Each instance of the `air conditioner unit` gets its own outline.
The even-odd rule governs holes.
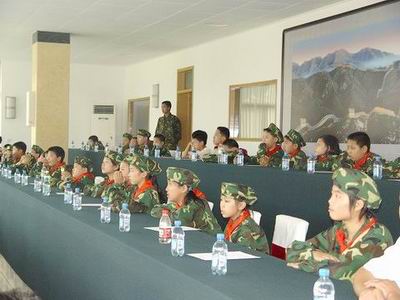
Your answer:
[[[98,136],[99,140],[103,142],[104,146],[108,143],[109,146],[114,147],[115,145],[116,128],[115,107],[114,105],[94,105],[93,110],[91,124],[91,135],[95,135]]]

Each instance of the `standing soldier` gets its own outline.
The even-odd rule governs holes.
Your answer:
[[[316,272],[320,268],[325,267],[329,268],[333,278],[343,280],[351,280],[356,271],[372,258],[382,256],[386,248],[393,244],[392,236],[387,228],[378,222],[373,212],[379,208],[382,200],[375,182],[366,173],[352,169],[339,168],[334,173],[332,177],[333,182],[331,198],[329,200],[329,216],[335,222],[333,226],[305,242],[295,241],[287,251],[287,260],[290,266],[308,272]]]
[[[178,117],[170,113],[171,107],[172,106],[170,101],[162,101],[162,111],[164,115],[158,119],[156,130],[155,134],[162,134],[165,138],[165,147],[169,150],[176,150],[178,143],[181,139],[181,123]]]

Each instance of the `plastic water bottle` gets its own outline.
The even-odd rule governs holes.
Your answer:
[[[329,278],[329,269],[323,268],[319,270],[319,274],[320,278],[315,282],[313,289],[313,299],[316,300],[320,300],[322,299],[327,300],[334,300],[335,296],[335,291],[334,286],[332,282]]]
[[[42,194],[45,196],[50,196],[51,189],[50,182],[50,175],[49,177],[47,170],[46,173],[43,178],[42,185]]]
[[[75,148],[75,144],[73,140],[72,140],[71,144],[71,148],[74,149]]]
[[[104,196],[106,197],[103,197],[103,202],[101,206],[100,213],[100,222],[103,223],[110,223],[111,219],[111,205],[110,205],[108,197]]]
[[[110,144],[106,143],[105,148],[105,152],[108,152],[109,150],[109,145]]]
[[[17,168],[14,174],[14,180],[15,184],[20,184],[21,182],[21,175],[19,170]]]
[[[41,177],[41,181],[43,182],[45,174],[46,174],[47,170],[45,166],[43,166],[41,170],[40,177]]]
[[[228,164],[228,154],[224,151],[222,151],[221,158],[221,164]]]
[[[290,167],[290,159],[287,153],[285,152],[283,157],[282,160],[282,170],[285,171],[289,171]]]
[[[242,149],[239,149],[239,151],[236,157],[236,165],[240,166],[244,166],[244,157]]]
[[[82,140],[81,146],[81,150],[85,150],[85,144]]]
[[[314,156],[310,156],[309,158],[308,156],[307,163],[307,173],[309,174],[313,174],[315,173],[316,159],[315,160]]]
[[[34,180],[34,192],[41,192],[42,183],[41,179],[39,175],[37,175]]]
[[[124,203],[123,202],[121,211],[119,213],[119,231],[122,232],[129,232],[130,230],[130,222],[131,214],[128,208],[128,203]]]
[[[95,152],[98,152],[99,151],[99,147],[98,144],[95,144],[94,149]]]
[[[181,226],[181,221],[177,219],[174,223],[174,227],[172,231],[171,246],[171,252],[172,256],[177,257],[181,257],[184,255],[185,249],[184,251],[184,246],[185,234],[183,229]]]
[[[377,155],[373,164],[373,179],[378,180],[382,179],[383,175],[383,165],[380,157],[378,156]]]
[[[130,154],[134,154],[135,152],[135,148],[131,146],[129,148],[129,152]]]
[[[74,211],[78,211],[82,209],[82,198],[80,190],[80,188],[75,188],[75,192],[73,196],[72,205]]]
[[[122,154],[122,146],[120,143],[117,149],[117,152],[120,154]]]
[[[7,177],[8,179],[12,179],[12,170],[10,166],[8,166],[7,169]]]
[[[214,244],[212,250],[212,263],[211,268],[213,276],[214,275],[225,275],[227,272],[227,261],[228,249],[227,245],[224,240],[224,234],[217,234],[217,240]]]
[[[162,244],[167,244],[171,243],[171,221],[169,215],[169,210],[167,209],[163,209],[162,212],[162,217],[160,218],[159,225],[159,243]]]
[[[180,149],[178,145],[175,152],[175,160],[181,160],[181,158],[182,154]]]
[[[154,157],[156,158],[160,158],[161,154],[160,153],[160,147],[157,145],[154,152]]]
[[[72,204],[73,192],[71,186],[71,184],[69,183],[67,183],[65,188],[64,191],[64,204]]]
[[[191,153],[191,160],[192,162],[196,162],[198,159],[198,155],[196,149],[193,147],[192,146]]]
[[[149,149],[147,143],[144,147],[144,151],[143,154],[145,157],[149,157]]]
[[[23,172],[21,178],[21,185],[23,186],[27,186],[29,183],[29,177],[26,171],[27,170],[23,170]]]

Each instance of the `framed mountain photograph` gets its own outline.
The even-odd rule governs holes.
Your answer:
[[[302,133],[306,141],[315,142],[322,134],[334,134],[342,143],[348,134],[357,131],[367,131],[373,144],[400,144],[400,1],[385,1],[364,8],[307,24],[287,29],[283,32],[282,75],[282,100],[281,115],[282,127],[286,129],[293,128]]]

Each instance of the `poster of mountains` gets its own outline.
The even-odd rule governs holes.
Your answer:
[[[284,88],[284,99],[290,99],[290,127],[300,131],[308,142],[315,142],[322,134],[332,134],[338,137],[340,141],[344,142],[347,135],[356,131],[365,131],[370,135],[372,143],[379,144],[400,144],[400,16],[387,13],[384,19],[381,12],[377,12],[374,18],[374,10],[369,10],[328,21],[328,26],[320,26],[322,30],[315,34],[305,33],[306,28],[301,28],[304,32],[296,37],[293,41],[285,44],[290,46],[290,57],[285,57],[286,72],[290,72],[290,76],[284,76],[284,80],[290,79],[290,88]],[[385,7],[389,11],[393,10],[400,11],[399,1]],[[286,93],[290,90],[290,97]],[[392,5],[396,7],[387,8]]]

